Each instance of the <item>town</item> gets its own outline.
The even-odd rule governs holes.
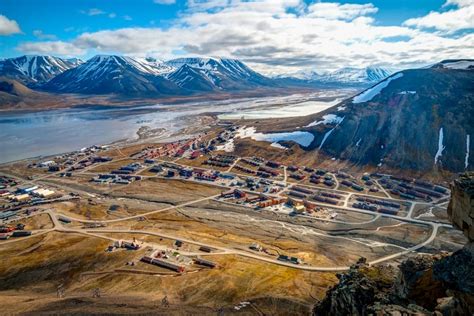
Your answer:
[[[447,188],[430,182],[387,174],[375,173],[352,174],[343,170],[328,170],[312,166],[290,165],[256,156],[242,157],[230,152],[228,144],[244,127],[231,126],[214,135],[199,135],[190,139],[167,143],[120,148],[94,146],[71,153],[40,160],[30,160],[13,174],[4,169],[1,170],[1,207],[2,232],[0,236],[4,243],[54,231],[72,232],[106,239],[113,242],[108,251],[147,249],[146,253],[126,264],[132,268],[145,264],[180,273],[195,271],[197,267],[215,268],[219,263],[201,257],[233,254],[274,264],[312,271],[345,271],[348,266],[319,266],[295,254],[272,250],[269,245],[261,245],[258,239],[248,244],[244,248],[200,241],[182,236],[163,233],[158,229],[152,231],[117,227],[114,225],[132,220],[143,221],[159,212],[177,210],[205,201],[231,208],[238,208],[264,218],[272,218],[297,225],[321,223],[352,226],[351,220],[360,218],[362,223],[383,223],[387,220],[423,228],[428,234],[416,243],[393,245],[399,250],[372,258],[373,263],[391,260],[423,247],[436,238],[439,230],[451,227],[444,218],[429,215],[424,217],[423,210],[446,206],[450,193]],[[156,184],[172,186],[181,182],[186,190],[209,191],[209,195],[191,193],[190,201],[181,201],[155,211],[118,215],[119,205],[110,205],[105,219],[91,217],[89,209],[86,218],[60,211],[54,206],[69,203],[79,207],[82,199],[89,205],[96,205],[117,192],[131,190],[135,186],[139,186],[137,194]],[[46,229],[26,229],[25,222],[33,217],[48,215],[53,223]],[[156,204],[162,193],[153,189],[153,201],[135,194],[133,198]],[[162,243],[140,241],[139,235],[159,236]],[[128,239],[122,238],[121,233],[126,234]]]

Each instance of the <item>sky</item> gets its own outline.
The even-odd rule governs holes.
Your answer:
[[[382,66],[396,69],[419,67],[450,58],[474,58],[474,0],[375,0],[327,1],[305,0],[59,0],[0,0],[0,58],[7,58],[27,54],[52,55],[62,57],[77,57],[85,60],[97,54],[114,54],[144,57],[149,56],[165,60],[178,57],[201,56],[227,57],[240,59],[256,70],[269,75],[315,70],[326,71],[346,67]]]

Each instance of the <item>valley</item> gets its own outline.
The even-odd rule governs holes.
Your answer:
[[[0,0],[0,315],[37,316],[155,315],[170,316],[300,316],[474,316],[474,56],[474,0],[405,1],[303,0],[126,0],[116,1]]]
[[[369,269],[393,269],[414,256],[460,251],[468,239],[451,224],[447,210],[451,195],[451,182],[458,172],[471,169],[470,147],[472,95],[470,62],[445,61],[425,69],[406,70],[393,74],[373,70],[372,76],[389,75],[368,89],[352,83],[333,88],[329,78],[324,86],[306,82],[283,89],[279,85],[289,79],[265,79],[237,62],[224,59],[184,59],[163,63],[113,56],[96,56],[91,60],[52,76],[46,83],[33,84],[20,77],[31,89],[7,78],[4,92],[13,103],[0,113],[0,212],[1,219],[0,252],[3,256],[0,291],[0,300],[6,313],[40,314],[47,313],[152,313],[155,309],[167,315],[201,312],[208,314],[230,313],[287,315],[289,311],[295,314],[310,314],[316,301],[323,301],[327,291],[338,283],[341,273],[353,273],[355,263],[363,260]],[[368,73],[350,70],[332,74],[357,82]],[[179,92],[161,92],[165,79],[180,85]],[[128,80],[116,81],[118,69]],[[64,100],[60,104],[50,103],[52,97]],[[100,73],[100,80],[91,80],[94,72]],[[231,71],[224,81],[223,71]],[[30,102],[40,108],[29,108]]]
[[[172,314],[186,309],[213,312],[242,310],[251,313],[256,310],[279,314],[279,306],[285,304],[285,312],[307,313],[316,296],[321,298],[326,288],[335,282],[335,273],[345,271],[361,256],[366,257],[370,265],[395,264],[410,253],[430,248],[424,251],[458,250],[466,239],[448,223],[431,215],[429,207],[445,214],[450,191],[427,180],[416,182],[408,178],[353,169],[341,169],[306,158],[298,145],[286,138],[281,149],[271,145],[279,139],[268,141],[252,140],[255,131],[236,123],[214,119],[213,125],[196,127],[193,136],[184,133],[175,140],[163,139],[88,147],[78,151],[2,164],[0,170],[6,189],[2,196],[5,217],[2,222],[11,228],[21,222],[29,235],[21,237],[10,236],[0,242],[0,251],[6,259],[2,263],[7,268],[2,275],[2,303],[6,309],[34,313],[44,310],[76,312],[78,303],[85,308],[92,307],[91,294],[100,291],[100,306],[110,311],[118,311],[123,301],[135,311],[145,313],[156,307]],[[387,185],[408,186],[431,193],[427,195],[393,194]],[[171,269],[146,262],[150,256],[171,265]],[[40,275],[34,285],[24,281],[34,275]],[[199,265],[201,258],[211,263],[212,267]],[[34,294],[37,298],[33,305],[28,298]],[[140,304],[128,301],[133,296]],[[55,193],[37,193],[39,189]],[[280,154],[292,150],[289,156]]]

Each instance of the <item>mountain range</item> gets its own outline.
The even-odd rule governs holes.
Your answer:
[[[81,59],[66,59],[50,56],[20,56],[22,57],[4,59],[0,61],[0,76],[4,76],[21,82],[28,85],[36,86],[53,78],[57,75],[65,71],[78,66],[83,63]]]
[[[245,90],[296,87],[311,87],[315,88],[326,85],[367,85],[389,75],[388,71],[381,68],[370,67],[366,69],[344,68],[337,72],[323,74],[309,73],[301,74],[297,77],[271,78],[264,76],[253,70],[239,60],[223,58],[181,58],[165,61],[152,58],[135,58],[123,56],[107,55],[97,55],[85,62],[79,59],[65,59],[49,56],[23,56],[0,61],[0,76],[14,79],[31,88],[58,93],[101,94],[114,94],[132,96],[174,96],[216,92],[229,92]]]
[[[359,69],[349,68],[327,74],[324,78],[319,74],[309,74],[299,78],[268,78],[254,71],[238,60],[217,58],[182,58],[166,61],[149,58],[143,59],[109,55],[98,55],[85,62],[44,56],[26,56],[0,61],[0,99],[3,104],[35,104],[35,100],[42,100],[46,103],[59,102],[62,96],[45,92],[97,95],[111,94],[133,96],[175,96],[256,89],[267,89],[297,86],[306,86],[323,82],[344,86],[348,83],[372,82],[371,87],[327,110],[304,118],[306,126],[301,128],[314,134],[314,140],[307,149],[316,151],[327,156],[364,165],[383,166],[408,170],[427,171],[439,168],[456,172],[472,168],[472,153],[474,148],[470,139],[474,132],[474,61],[469,59],[447,60],[425,68],[404,70],[390,75],[388,70],[376,68]]]
[[[275,78],[281,80],[286,80],[286,82],[297,81],[309,83],[316,85],[352,86],[368,86],[386,78],[392,74],[393,70],[387,68],[370,66],[363,68],[345,67],[334,71],[324,72],[320,72],[313,70],[306,70],[300,71],[289,76],[287,75],[280,75]]]
[[[474,60],[447,60],[428,68],[404,70],[394,74],[355,96],[323,112],[313,116],[305,128],[315,136],[310,148],[329,156],[359,164],[422,171],[442,169],[457,172],[472,168],[472,160],[473,144],[470,140],[474,133]]]

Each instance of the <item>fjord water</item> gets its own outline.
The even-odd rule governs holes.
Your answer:
[[[304,95],[294,95],[282,97],[269,97],[193,103],[170,105],[158,105],[135,107],[95,107],[62,109],[34,112],[0,112],[0,163],[33,157],[49,155],[76,150],[96,144],[106,144],[120,140],[131,140],[137,138],[137,130],[142,126],[148,126],[153,129],[165,128],[168,136],[191,124],[199,122],[190,118],[203,113],[231,113],[234,118],[251,110],[252,115],[269,118],[273,115],[297,116],[301,115],[302,111],[306,114],[317,113],[335,104],[334,100],[341,95],[335,93],[333,98],[327,99],[327,92],[323,95],[318,94]],[[275,108],[275,103],[281,111],[268,111],[269,107]],[[318,100],[323,96],[325,101]]]

